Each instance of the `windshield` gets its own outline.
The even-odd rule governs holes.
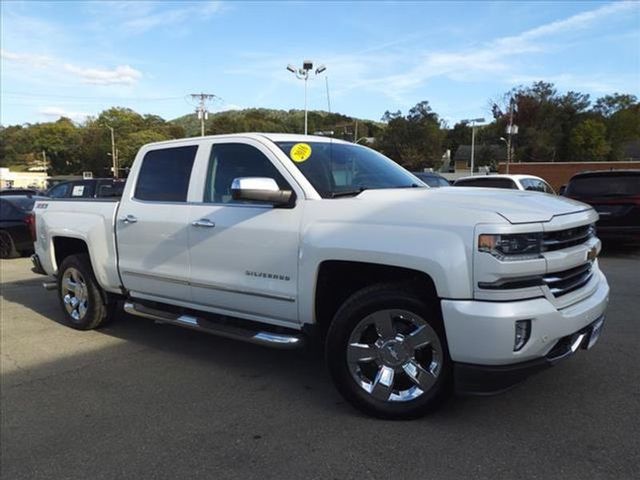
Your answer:
[[[420,186],[419,181],[408,172],[391,160],[376,151],[358,145],[329,142],[277,142],[278,145],[323,198],[332,198],[340,196],[356,195],[366,189],[408,188]]]
[[[635,175],[631,174],[627,176],[617,175],[603,175],[579,177],[571,180],[565,192],[567,195],[582,196],[591,196],[595,197],[602,196],[617,196],[640,195],[640,175]]]

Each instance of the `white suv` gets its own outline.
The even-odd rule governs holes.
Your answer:
[[[512,189],[544,192],[542,193],[557,194],[554,190],[546,181],[539,177],[530,175],[516,175],[494,174],[492,175],[480,175],[464,177],[456,180],[453,185],[458,186],[474,187],[495,188]]]

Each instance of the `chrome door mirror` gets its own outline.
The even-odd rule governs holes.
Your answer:
[[[281,190],[274,179],[265,177],[245,177],[241,178],[235,178],[232,183],[231,190],[233,200],[242,201],[248,201],[268,203],[277,206],[289,205],[293,196],[293,192],[289,190]]]

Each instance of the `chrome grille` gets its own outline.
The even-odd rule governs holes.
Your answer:
[[[542,247],[542,251],[552,251],[567,248],[584,243],[596,234],[594,225],[583,225],[581,226],[563,230],[549,232],[545,232],[543,236]]]
[[[554,297],[559,297],[581,288],[588,283],[592,276],[592,263],[591,262],[563,271],[550,273],[543,276],[543,282],[550,290]]]

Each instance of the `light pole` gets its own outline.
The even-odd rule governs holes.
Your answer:
[[[500,137],[500,140],[504,142],[506,146],[507,151],[506,160],[506,174],[509,174],[509,170],[510,150],[510,142],[506,139],[504,137]]]
[[[486,121],[484,118],[476,118],[474,119],[461,120],[463,124],[471,124],[472,133],[471,154],[471,175],[475,174],[474,173],[474,168],[475,138],[476,128],[478,127],[477,123]]]
[[[308,129],[308,121],[307,98],[307,84],[309,77],[310,73],[313,69],[313,62],[309,60],[304,60],[302,68],[297,68],[290,64],[286,67],[288,71],[292,72],[299,79],[304,80],[305,84],[305,91],[304,110],[305,114],[304,119],[304,134],[307,135]],[[326,67],[323,65],[319,65],[315,71],[315,76],[325,71]]]

